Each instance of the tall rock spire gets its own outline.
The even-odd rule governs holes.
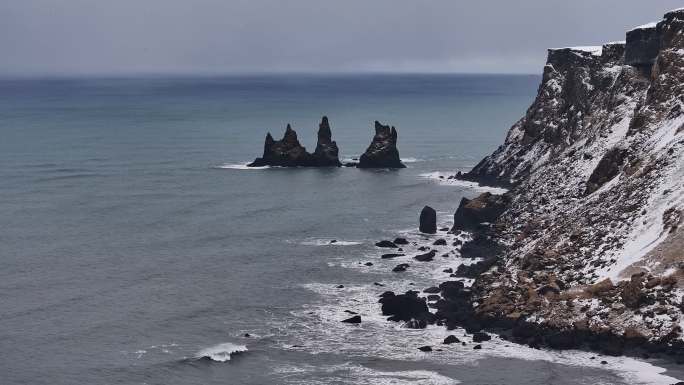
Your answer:
[[[321,167],[328,166],[341,166],[339,159],[339,151],[336,142],[332,140],[332,135],[327,116],[323,116],[321,123],[319,125],[317,145],[313,155],[317,166]]]

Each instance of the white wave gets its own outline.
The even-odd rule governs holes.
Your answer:
[[[248,350],[246,346],[229,343],[223,343],[207,348],[201,350],[194,356],[198,359],[206,358],[214,361],[221,362],[225,362],[230,361],[232,355],[238,353],[245,352]]]
[[[405,158],[401,158],[401,162],[404,163],[411,163],[422,162],[425,160],[423,159],[412,157],[407,157]]]
[[[298,384],[305,383],[311,385],[337,383],[341,384],[382,385],[408,384],[427,385],[454,385],[461,382],[434,372],[425,370],[381,371],[350,363],[345,364],[316,366],[312,365],[284,365],[273,369],[287,383],[294,383]]]
[[[252,170],[265,169],[269,168],[269,166],[257,167],[248,167],[249,162],[247,163],[236,163],[224,164],[216,166],[213,168],[224,169],[246,170]]]
[[[551,351],[531,348],[506,341],[494,336],[491,341],[484,343],[481,350],[473,351],[472,336],[464,336],[464,330],[459,328],[451,331],[442,326],[430,325],[424,330],[406,329],[401,323],[389,322],[381,313],[378,296],[387,289],[397,292],[423,289],[451,279],[443,270],[448,267],[455,269],[460,263],[474,263],[459,257],[458,252],[446,258],[441,257],[442,253],[459,247],[448,246],[435,249],[440,251],[432,262],[420,263],[413,260],[419,245],[429,243],[436,237],[444,237],[449,244],[457,238],[464,240],[468,235],[439,234],[430,237],[415,233],[406,233],[406,239],[417,243],[403,246],[406,256],[383,260],[379,258],[382,251],[373,254],[341,256],[328,264],[357,270],[371,275],[367,283],[309,283],[301,286],[321,296],[319,300],[292,312],[294,319],[283,326],[281,317],[275,326],[296,338],[296,345],[281,346],[285,349],[303,350],[315,353],[330,353],[413,361],[429,361],[448,365],[461,364],[477,365],[478,361],[493,358],[501,359],[512,358],[609,371],[631,384],[651,384],[676,383],[680,380],[666,375],[666,370],[648,362],[626,357],[607,357],[584,351]],[[368,374],[360,370],[348,382],[342,381],[338,383],[404,383],[399,380],[406,372]],[[441,384],[440,379],[429,378],[429,372],[416,373],[406,375],[407,383]],[[346,309],[361,315],[362,323],[357,325],[342,325],[340,321],[350,316]],[[457,336],[468,345],[442,345],[443,339],[452,334]],[[411,266],[406,272],[398,274],[390,272],[393,266],[407,261]],[[431,353],[423,353],[416,348],[427,344],[437,349]],[[327,377],[319,383],[335,382]],[[373,266],[364,266],[365,261],[373,261]],[[472,285],[472,280],[466,280],[466,286]],[[373,285],[373,281],[380,282],[383,286]]]
[[[448,180],[449,175],[450,177],[454,173],[436,171],[434,172],[419,174],[420,177],[436,181],[440,184],[444,185],[453,186],[459,186],[471,189],[475,191],[482,192],[489,192],[493,194],[503,194],[509,190],[504,188],[498,187],[494,187],[481,185],[475,182],[467,181],[462,180],[453,178]]]
[[[349,241],[330,239],[324,239],[316,238],[314,239],[310,239],[300,242],[298,244],[309,246],[346,246],[359,245],[364,242],[358,241]]]
[[[407,157],[405,158],[401,158],[401,162],[404,163],[413,163],[426,161],[423,159],[412,157]],[[359,157],[354,157],[356,158],[344,158],[340,161],[343,163],[348,163],[359,162]]]

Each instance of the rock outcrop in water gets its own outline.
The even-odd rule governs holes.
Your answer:
[[[331,166],[341,167],[341,163],[339,159],[339,150],[335,141],[332,141],[332,135],[328,119],[325,115],[319,126],[317,144],[316,148],[313,154],[315,164],[320,167]]]
[[[419,221],[419,231],[423,233],[434,234],[437,232],[437,217],[436,212],[433,208],[429,206],[425,206],[422,210],[420,214]]]
[[[288,123],[284,136],[281,140],[275,141],[270,133],[267,134],[264,145],[264,149],[262,157],[256,159],[247,167],[261,167],[266,166],[289,167],[337,167],[341,166],[338,156],[338,150],[336,142],[332,141],[332,136],[327,117],[324,116],[319,126],[317,146],[313,154],[308,153],[298,140],[297,134]]]
[[[499,251],[484,258],[485,265],[463,268],[462,275],[477,277],[468,295],[472,308],[446,298],[437,315],[457,324],[473,319],[485,326],[511,328],[514,340],[535,346],[544,345],[559,348],[588,346],[608,354],[621,354],[625,349],[638,346],[652,351],[665,352],[684,362],[684,230],[684,77],[684,9],[668,12],[662,21],[627,32],[627,43],[609,43],[599,47],[550,49],[537,97],[525,116],[511,128],[503,145],[460,179],[510,187],[505,197],[490,196],[466,211],[473,201],[464,201],[456,216],[457,228],[487,232],[486,238],[499,244]],[[498,200],[491,213],[483,209]],[[494,222],[489,226],[476,226],[483,222]]]
[[[384,125],[375,120],[375,134],[370,145],[360,158],[357,167],[360,168],[405,168],[406,166],[401,163],[397,146],[397,133],[396,128]]]

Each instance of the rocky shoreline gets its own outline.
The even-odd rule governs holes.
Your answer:
[[[510,190],[501,195],[486,193],[471,200],[463,198],[455,214],[453,228],[441,232],[457,237],[458,241],[414,245],[414,263],[428,263],[439,256],[457,254],[474,262],[444,270],[450,279],[437,286],[399,294],[388,291],[379,298],[382,314],[410,328],[423,328],[430,324],[444,325],[448,329],[461,327],[484,343],[486,330],[511,341],[531,346],[558,349],[586,349],[608,355],[658,356],[684,364],[684,236],[681,229],[684,222],[684,96],[684,8],[666,13],[662,21],[628,31],[626,42],[608,43],[602,46],[551,49],[536,100],[521,120],[512,127],[503,145],[468,172],[449,177]],[[420,228],[429,234],[438,227],[427,207],[421,214]],[[387,240],[376,244],[408,254],[398,243]],[[392,269],[398,274],[412,267],[405,262]],[[449,342],[459,342],[454,335]]]

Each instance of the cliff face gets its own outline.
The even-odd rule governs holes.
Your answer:
[[[508,208],[494,225],[499,240],[507,249],[496,265],[476,280],[473,291],[476,296],[476,312],[481,318],[523,320],[556,330],[607,333],[637,340],[645,339],[662,345],[682,347],[684,263],[684,62],[684,13],[684,9],[667,13],[661,22],[628,32],[626,43],[610,43],[603,46],[551,49],[536,99],[523,118],[511,128],[503,145],[462,178],[510,186]]]

